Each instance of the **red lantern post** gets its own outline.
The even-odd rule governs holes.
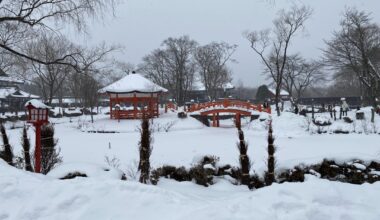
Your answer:
[[[27,109],[28,113],[27,118],[27,122],[32,124],[34,125],[36,130],[35,145],[35,172],[40,174],[41,170],[41,126],[47,123],[48,123],[48,115],[50,107],[35,99],[34,99],[29,101],[24,105]]]

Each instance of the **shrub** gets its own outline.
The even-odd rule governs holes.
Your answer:
[[[60,149],[56,147],[58,142],[58,140],[54,138],[55,130],[53,124],[48,124],[41,127],[41,173],[46,174],[60,163],[62,162],[62,158],[60,155]]]
[[[180,112],[177,114],[178,118],[182,118],[181,119],[187,118],[187,114],[184,112]]]

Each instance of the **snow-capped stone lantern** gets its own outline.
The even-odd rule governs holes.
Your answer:
[[[48,123],[48,118],[49,110],[51,107],[46,105],[40,101],[35,99],[31,99],[33,100],[29,100],[25,105],[26,110],[27,108],[27,122],[32,124],[35,126],[36,132],[36,136],[35,151],[34,155],[35,159],[35,172],[40,174],[41,170],[41,126],[47,123]]]

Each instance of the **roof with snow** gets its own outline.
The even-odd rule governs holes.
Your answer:
[[[150,80],[137,73],[133,73],[135,74],[130,74],[119,80],[107,86],[100,90],[98,91],[101,93],[131,93],[135,92],[146,93],[154,93],[167,92],[168,90],[154,83]]]
[[[23,81],[10,76],[1,69],[0,70],[0,81],[7,82],[9,82],[17,84],[22,84],[25,82]]]
[[[206,89],[204,84],[200,80],[196,80],[193,84],[193,91],[205,91]],[[233,84],[229,82],[228,82],[224,84],[221,89],[227,90],[229,89],[233,89],[235,88]]]
[[[28,107],[26,106],[31,105],[35,107],[36,108],[51,108],[51,107],[46,105],[42,102],[40,100],[34,99],[32,99],[30,100],[25,103],[25,107]]]
[[[282,89],[281,88],[280,95],[283,96],[289,96],[289,93],[286,91]],[[274,96],[276,92],[275,89],[269,88],[268,89]]]
[[[40,97],[35,95],[34,95],[18,89],[15,87],[7,87],[5,88],[0,88],[0,99],[6,99],[7,97],[22,98],[30,98],[35,99]]]

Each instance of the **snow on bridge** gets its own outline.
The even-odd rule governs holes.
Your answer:
[[[220,123],[219,122],[219,118],[220,114],[230,113],[235,114],[235,120],[237,125],[241,125],[241,116],[251,116],[255,112],[265,112],[269,113],[271,112],[270,108],[264,108],[261,104],[255,105],[251,103],[238,100],[224,99],[225,100],[203,103],[192,104],[187,111],[193,114],[198,114],[204,116],[212,115],[212,127],[219,127]]]

